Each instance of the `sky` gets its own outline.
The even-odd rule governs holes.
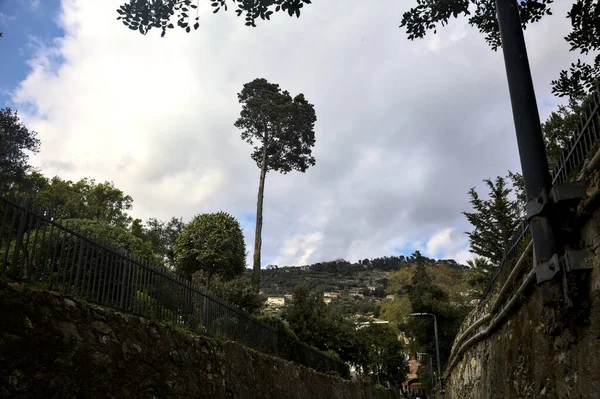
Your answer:
[[[199,213],[225,211],[237,217],[243,227],[250,259],[252,255],[259,170],[250,157],[251,147],[240,139],[240,133],[233,125],[241,109],[236,97],[243,84],[261,76],[294,94],[303,93],[317,111],[315,165],[304,173],[294,172],[284,175],[271,172],[266,176],[262,257],[263,264],[299,265],[341,258],[349,260],[422,252],[425,256],[463,261],[472,258],[466,233],[471,228],[461,212],[470,210],[467,192],[472,186],[485,193],[482,181],[520,168],[502,53],[491,51],[480,34],[460,18],[422,40],[410,41],[399,27],[402,13],[410,7],[409,2],[342,0],[313,1],[298,19],[279,14],[251,29],[231,11],[213,14],[208,2],[199,2],[200,28],[191,34],[172,29],[163,39],[157,30],[144,36],[121,25],[115,10],[124,0],[0,0],[0,106],[17,109],[23,122],[38,133],[42,150],[30,160],[43,174],[75,180],[85,177],[111,182],[135,199],[132,215],[142,219],[180,217],[187,221]],[[550,82],[577,57],[563,39],[570,29],[565,1],[556,3],[553,16],[529,27],[525,33],[541,119],[563,102],[551,95]]]

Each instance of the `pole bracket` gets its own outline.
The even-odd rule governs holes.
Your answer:
[[[587,248],[582,250],[573,250],[566,252],[564,256],[561,259],[561,265],[567,273],[580,270],[587,270],[595,268],[592,263],[586,261],[591,253]]]
[[[555,185],[551,188],[549,196],[552,203],[555,204],[565,204],[578,203],[586,194],[586,186],[585,182],[581,181],[572,182],[560,183]]]
[[[546,214],[549,208],[550,204],[549,198],[545,188],[542,188],[540,193],[537,197],[529,199],[526,205],[526,212],[527,220],[529,220],[536,216]]]
[[[535,271],[537,284],[552,280],[557,275],[560,270],[560,263],[556,252],[549,261],[535,265]]]
[[[579,181],[577,182],[569,182],[556,184],[551,188],[549,194],[543,188],[538,196],[529,200],[526,205],[526,213],[528,221],[535,216],[544,215],[551,213],[555,216],[563,214],[565,209],[570,206],[576,206],[579,202],[586,194],[586,187],[584,182]]]
[[[586,260],[590,254],[590,250],[584,249],[582,250],[574,250],[566,251],[564,255],[559,258],[557,254],[554,254],[548,262],[543,263],[536,265],[535,269],[537,284],[552,280],[562,269],[567,273],[579,270],[593,269],[593,265],[586,261]]]

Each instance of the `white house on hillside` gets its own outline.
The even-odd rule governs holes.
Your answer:
[[[277,307],[284,306],[285,302],[285,297],[268,297],[267,300],[267,305],[271,307]]]

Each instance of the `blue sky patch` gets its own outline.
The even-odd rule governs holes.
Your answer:
[[[46,45],[56,38],[64,35],[64,31],[58,26],[57,21],[60,10],[60,0],[0,0],[0,31],[4,33],[0,41],[0,56],[2,60],[0,68],[0,107],[13,106],[11,98],[11,94],[22,80],[26,77],[30,69],[27,62],[35,53],[41,45]]]

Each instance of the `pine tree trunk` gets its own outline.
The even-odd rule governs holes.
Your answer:
[[[256,219],[255,242],[254,248],[253,261],[252,283],[256,291],[259,291],[261,260],[261,246],[262,242],[261,238],[263,217],[262,218],[263,209],[264,187],[267,168],[266,156],[267,146],[267,139],[266,136],[263,145],[263,155],[262,159],[258,193]]]

